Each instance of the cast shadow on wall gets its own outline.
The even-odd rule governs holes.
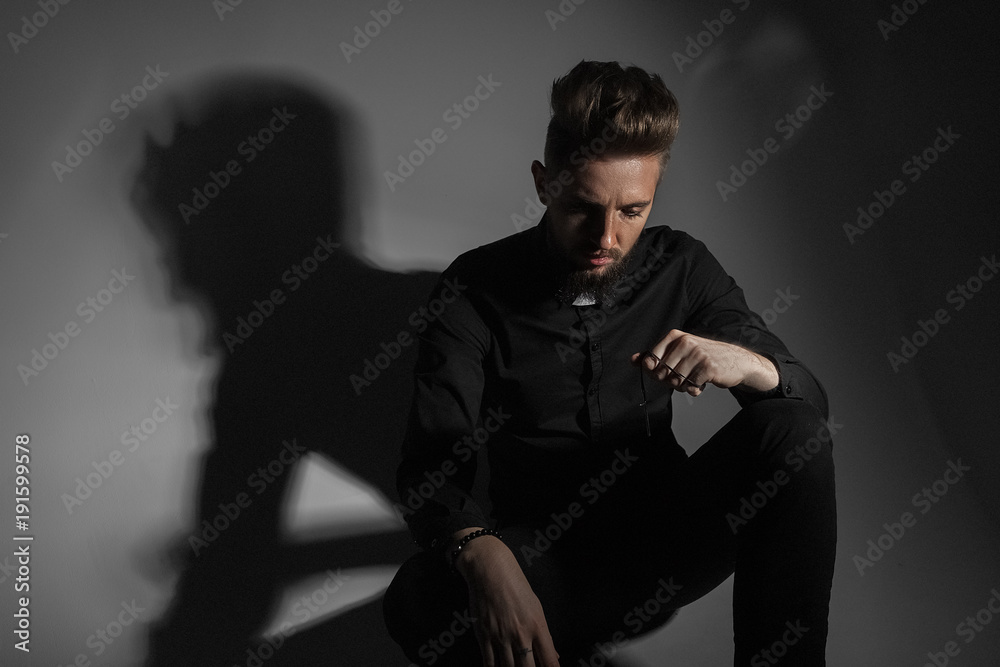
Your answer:
[[[175,109],[169,145],[161,146],[147,137],[142,166],[131,196],[145,224],[160,246],[174,299],[195,304],[206,326],[206,346],[221,358],[207,415],[211,440],[200,461],[194,533],[176,537],[163,557],[178,561],[179,579],[167,612],[150,625],[146,665],[243,665],[254,649],[284,587],[305,576],[336,569],[401,563],[414,550],[405,530],[358,535],[357,531],[300,545],[283,540],[278,528],[295,466],[307,452],[321,454],[395,500],[394,474],[411,392],[414,348],[407,349],[370,385],[352,385],[349,377],[401,331],[411,329],[407,317],[426,301],[438,275],[431,273],[400,274],[377,269],[351,253],[361,235],[355,220],[359,190],[351,184],[365,163],[356,152],[357,127],[346,110],[302,85],[269,75],[213,77],[184,110]],[[385,633],[379,597],[286,638],[267,665],[394,664],[403,659]],[[227,508],[235,517],[210,541],[200,529]]]

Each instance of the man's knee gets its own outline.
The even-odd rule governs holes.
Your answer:
[[[823,416],[816,407],[805,401],[779,398],[756,402],[743,409],[740,414],[741,428],[747,434],[755,434],[761,445],[761,453],[769,452],[783,455],[807,447],[812,455],[821,455],[823,451],[828,455],[832,449],[833,436],[842,426]]]
[[[416,631],[415,620],[421,618],[422,605],[426,600],[428,579],[434,576],[434,568],[428,553],[422,552],[411,557],[401,565],[385,592],[383,599],[383,613],[387,629],[392,639],[405,648],[412,640],[412,636]]]
[[[453,665],[468,664],[469,650],[475,646],[472,622],[468,615],[468,599],[464,583],[449,572],[440,554],[422,552],[415,555],[402,564],[386,591],[383,600],[383,613],[387,631],[409,659],[420,664]]]
[[[835,494],[835,468],[832,452],[833,434],[841,427],[832,419],[828,419],[809,403],[797,400],[776,399],[763,401],[747,408],[746,423],[758,428],[759,449],[743,480],[752,480],[726,518],[729,527],[734,533],[747,534],[742,529],[752,523],[755,531],[770,532],[767,526],[798,525],[802,531],[819,536],[831,543],[835,541]],[[808,522],[797,518],[806,515],[811,517]],[[759,512],[762,519],[755,519]]]
[[[796,400],[776,399],[761,402],[752,407],[755,413],[754,419],[763,425],[760,446],[761,461],[768,471],[773,471],[774,478],[780,485],[793,480],[796,486],[804,483],[808,488],[833,490],[834,481],[833,438],[844,425],[836,423],[834,418],[827,418],[808,402]]]

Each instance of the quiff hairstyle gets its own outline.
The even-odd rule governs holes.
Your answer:
[[[636,66],[623,67],[616,62],[603,62],[582,60],[569,73],[553,82],[551,93],[551,117],[547,131],[544,154],[546,169],[551,172],[580,166],[583,160],[596,155],[620,157],[630,155],[659,157],[661,175],[667,166],[670,148],[679,128],[679,110],[677,101],[658,74],[650,74]]]

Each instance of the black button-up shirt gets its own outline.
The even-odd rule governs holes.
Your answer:
[[[734,387],[731,391],[742,406],[768,396],[807,400],[827,414],[826,396],[821,384],[747,306],[742,291],[702,243],[685,233],[663,226],[644,229],[627,259],[627,276],[617,284],[613,300],[586,306],[573,306],[555,297],[561,280],[553,270],[545,215],[538,226],[460,255],[445,272],[428,305],[427,320],[419,322],[420,344],[412,409],[396,480],[402,504],[397,506],[418,544],[427,549],[444,544],[452,533],[466,527],[492,525],[471,495],[476,472],[476,451],[486,445],[490,470],[489,494],[495,517],[503,522],[547,516],[549,511],[564,511],[568,502],[579,498],[581,483],[624,450],[667,468],[687,456],[671,432],[671,387],[646,377],[644,406],[638,369],[630,363],[630,355],[649,349],[673,328],[743,346],[775,362],[781,380],[769,393]],[[646,435],[646,413],[652,436]]]

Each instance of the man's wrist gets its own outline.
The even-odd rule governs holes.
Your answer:
[[[775,363],[766,357],[747,349],[749,361],[747,370],[744,377],[744,381],[740,384],[741,388],[765,393],[773,391],[779,387],[781,378]]]
[[[474,571],[482,557],[498,547],[505,548],[499,536],[492,531],[467,541],[462,545],[462,538],[468,535],[485,529],[477,527],[459,530],[453,534],[453,538],[445,553],[445,557],[450,567],[468,580],[468,575]]]
[[[453,533],[450,539],[443,544],[442,551],[443,556],[449,567],[453,567],[451,556],[453,552],[458,546],[463,538],[467,535],[476,531],[484,529],[480,526],[475,526],[458,530]]]

